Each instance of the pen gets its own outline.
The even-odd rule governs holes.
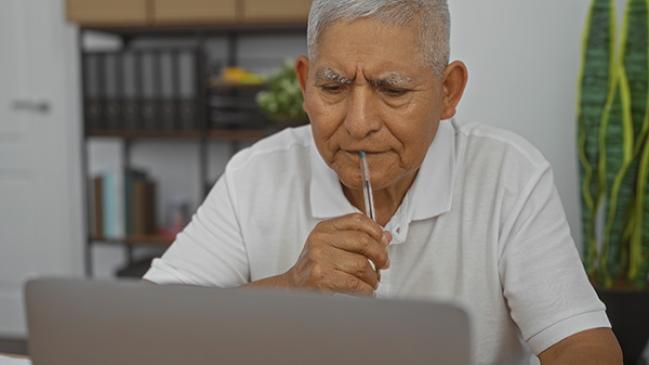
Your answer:
[[[360,151],[359,153],[361,165],[363,191],[365,210],[366,215],[373,221],[375,221],[375,213],[374,208],[373,193],[371,183],[369,170],[366,157],[366,153],[364,151]],[[380,276],[379,270],[376,267],[376,266],[372,260],[368,260],[373,270]]]

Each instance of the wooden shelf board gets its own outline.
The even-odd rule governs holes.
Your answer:
[[[265,129],[243,129],[239,130],[233,129],[213,129],[208,131],[208,138],[215,140],[242,141],[252,141],[257,140],[263,138],[269,134],[269,131]]]
[[[133,130],[97,130],[91,129],[86,131],[87,137],[103,137],[112,138],[135,139],[200,139],[203,134],[199,131],[149,131],[141,130],[143,131]]]
[[[120,244],[133,245],[131,246],[142,245],[146,245],[163,246],[165,247],[170,246],[173,240],[165,236],[159,235],[135,235],[122,238],[115,238],[93,237],[90,238],[91,242],[96,243]]]
[[[232,83],[219,80],[209,81],[208,89],[213,92],[226,91],[236,90],[251,91],[260,91],[266,88],[267,84],[264,83],[254,84]]]

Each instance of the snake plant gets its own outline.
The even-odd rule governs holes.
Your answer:
[[[596,285],[604,287],[633,285],[637,287],[647,287],[649,270],[649,155],[647,137],[649,130],[649,0],[627,0],[622,35],[617,43],[614,0],[593,0],[584,34],[583,57],[577,120],[578,126],[578,148],[584,245],[584,264],[591,279]]]

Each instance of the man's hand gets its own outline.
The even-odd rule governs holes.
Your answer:
[[[322,222],[316,226],[307,239],[305,246],[297,262],[286,274],[289,286],[295,288],[314,289],[320,291],[372,295],[377,288],[380,280],[377,274],[372,268],[368,260],[372,260],[378,270],[388,267],[389,263],[387,246],[391,238],[389,233],[383,231],[381,227],[362,214],[353,214]]]
[[[622,353],[616,338],[612,331],[608,328],[598,328],[580,332],[565,339],[550,347],[539,355],[542,365],[584,364],[595,365],[622,365]]]
[[[277,286],[331,292],[366,295],[373,295],[378,286],[380,277],[372,268],[368,260],[372,261],[378,269],[386,269],[389,265],[387,247],[392,238],[388,232],[384,232],[380,226],[362,214],[357,213],[321,222],[317,225],[308,237],[303,250],[296,264],[285,274],[250,284],[248,287]]]

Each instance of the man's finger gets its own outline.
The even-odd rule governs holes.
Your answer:
[[[342,232],[337,232],[328,234],[324,236],[327,244],[342,250],[362,255],[371,260],[375,264],[378,269],[382,269],[386,268],[388,261],[388,254],[387,247],[381,242],[376,240],[370,236],[363,232],[353,231],[346,231]]]
[[[373,296],[375,289],[370,285],[353,275],[337,270],[333,270],[327,277],[326,281],[322,285],[332,292],[337,292],[358,295]]]
[[[352,230],[365,232],[379,242],[382,240],[384,232],[381,226],[364,215],[360,213],[354,213],[352,214],[343,216],[327,221],[330,229],[337,231]]]
[[[330,264],[337,270],[353,275],[376,289],[378,288],[379,280],[379,276],[371,267],[367,258],[362,255],[353,253],[333,247],[332,248],[328,255],[329,255]]]

